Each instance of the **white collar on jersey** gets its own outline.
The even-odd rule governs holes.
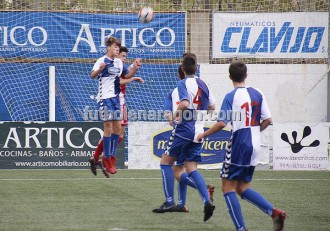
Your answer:
[[[195,78],[195,75],[188,75],[186,76],[184,77],[186,78]]]

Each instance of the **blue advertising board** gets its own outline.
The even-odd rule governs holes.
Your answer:
[[[210,136],[204,140],[202,147],[202,151],[201,155],[203,160],[198,164],[206,165],[210,165],[224,162],[223,161],[226,153],[226,149],[229,144],[231,135],[231,131],[226,128]],[[152,154],[160,158],[164,152],[167,145],[168,140],[171,134],[172,130],[169,129],[152,135],[152,142],[153,150]],[[204,127],[205,131],[209,129],[208,127]]]
[[[108,36],[113,36],[120,39],[123,45],[129,49],[130,53],[130,58],[181,58],[185,51],[186,21],[186,16],[184,12],[178,13],[156,13],[153,21],[149,23],[140,23],[136,14],[112,14],[78,13],[42,12],[0,12],[0,56],[6,58],[13,58],[17,57],[24,58],[91,58],[95,59],[103,55],[105,51],[105,42]]]

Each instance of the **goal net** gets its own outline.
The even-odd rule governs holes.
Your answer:
[[[252,1],[225,0],[205,1],[129,1],[64,0],[2,0],[0,4],[0,109],[0,120],[25,121],[49,121],[49,66],[55,66],[55,95],[56,121],[81,121],[92,118],[91,113],[86,116],[86,109],[90,112],[97,110],[95,96],[97,92],[97,81],[90,80],[90,73],[95,60],[104,54],[106,37],[112,35],[120,39],[129,50],[128,64],[136,58],[142,58],[143,64],[137,74],[145,80],[144,84],[134,83],[127,85],[127,103],[130,110],[162,110],[164,96],[177,85],[177,68],[184,52],[194,52],[198,58],[201,78],[213,75],[226,73],[222,66],[211,65],[227,64],[233,59],[239,58],[251,64],[328,64],[328,46],[329,2],[324,0],[302,1],[297,0],[275,1],[264,0]],[[155,12],[155,19],[150,23],[139,23],[137,13],[145,5],[151,6]],[[327,75],[327,70],[316,71],[316,80],[309,82],[305,90],[315,89]],[[272,67],[272,72],[278,69]]]

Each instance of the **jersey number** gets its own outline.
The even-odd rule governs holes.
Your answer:
[[[196,95],[193,100],[193,103],[196,104],[197,104],[197,109],[200,109],[200,106],[202,103],[201,97],[202,93],[202,89],[200,88],[199,87]]]
[[[245,125],[248,126],[258,126],[260,123],[260,121],[257,121],[256,118],[259,113],[259,103],[256,101],[252,101],[251,103],[252,109],[251,124],[250,121],[249,117],[250,113],[250,109],[249,104],[250,103],[246,102],[240,107],[243,109],[245,109]]]

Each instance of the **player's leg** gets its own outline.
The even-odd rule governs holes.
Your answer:
[[[121,123],[121,128],[119,133],[119,137],[117,147],[119,146],[119,145],[124,139],[125,125],[122,125]]]
[[[271,203],[266,200],[259,192],[255,191],[250,188],[250,183],[243,181],[239,181],[238,185],[237,186],[237,191],[241,198],[245,200],[259,208],[262,211],[268,215],[272,217],[274,224],[274,230],[278,231],[283,230],[284,226],[284,222],[286,215],[284,211],[274,208]]]
[[[186,145],[181,149],[185,150],[183,151],[183,155],[185,160],[185,165],[189,178],[191,178],[197,189],[204,204],[204,221],[207,221],[213,214],[215,207],[210,200],[210,199],[207,188],[204,178],[199,172],[197,169],[197,163],[201,161],[201,153],[202,143],[198,143],[190,142],[190,143]]]
[[[174,175],[173,171],[172,166],[177,157],[177,155],[181,153],[182,146],[187,142],[187,141],[177,136],[175,136],[175,129],[173,129],[173,130],[167,144],[166,150],[164,154],[163,154],[160,162],[160,166],[162,177],[163,189],[166,201],[160,207],[153,210],[153,212],[158,213],[169,212],[173,212],[173,208],[175,207],[174,194]]]
[[[109,155],[106,155],[105,145],[104,148],[104,156],[102,160],[106,169],[110,174],[115,174],[116,172],[116,154],[117,146],[119,135],[121,121],[119,120],[113,120],[115,121],[111,121],[112,133],[109,138],[109,145],[110,149],[106,151],[108,151]],[[106,144],[105,139],[104,140],[104,144]]]
[[[176,161],[173,166],[172,168],[173,170],[175,179],[178,181],[178,203],[175,208],[174,210],[177,212],[189,212],[189,210],[187,206],[186,205],[187,189],[186,178],[188,178],[184,168],[184,162],[182,161]],[[192,184],[193,184],[191,180],[189,179],[191,183]]]
[[[237,181],[233,180],[229,180],[225,178],[222,178],[222,187],[223,195],[227,205],[228,211],[230,215],[235,226],[236,230],[246,230],[246,226],[245,225],[244,220],[241,209],[241,206],[237,196],[236,191]]]
[[[160,166],[161,170],[163,187],[163,191],[165,196],[165,200],[166,200],[160,207],[152,210],[155,213],[173,212],[174,206],[175,208],[174,193],[174,174],[172,168],[172,166],[175,160],[175,158],[166,154],[163,154],[161,159]]]
[[[97,147],[92,157],[89,159],[90,167],[91,170],[94,175],[97,175],[97,169],[99,158],[102,153],[104,149],[103,137],[102,137],[99,142]],[[100,118],[103,122],[106,121],[106,116],[108,113],[108,109],[109,103],[107,99],[103,100],[103,99],[98,102],[98,105]],[[105,128],[105,125],[104,126]],[[107,132],[108,134],[108,131]],[[102,166],[101,167],[102,169]],[[106,176],[106,173],[105,174]]]
[[[114,174],[116,173],[116,152],[121,126],[121,121],[122,117],[119,100],[117,97],[114,97],[109,99],[109,104],[108,109],[110,114],[109,115],[108,119],[111,125],[111,134],[109,138],[109,143],[110,150],[104,150],[104,154],[106,154],[105,151],[109,151],[109,156],[105,155],[102,161],[104,164],[106,168],[109,173]],[[106,143],[105,139],[103,139],[104,144]]]
[[[110,170],[111,148],[111,137],[112,125],[112,121],[105,121],[104,124],[103,146],[103,151],[104,155],[103,155],[101,163],[101,167],[103,174],[107,177],[109,177]]]
[[[208,193],[211,203],[212,202],[213,204],[214,200],[214,196],[213,195],[215,190],[215,186],[213,184],[209,184],[207,185]]]
[[[100,140],[97,147],[94,152],[93,156],[89,159],[90,167],[91,170],[94,175],[97,175],[97,169],[99,158],[103,152],[103,139],[100,139]]]
[[[103,138],[102,137],[99,141],[97,148],[96,148],[94,153],[93,156],[96,161],[98,161],[103,152],[104,146],[103,142]]]
[[[113,125],[113,131],[111,135],[111,155],[115,156],[116,158],[116,152],[118,143],[121,130],[121,120],[116,120],[112,121]]]
[[[106,158],[110,158],[111,152],[111,137],[112,125],[112,121],[106,121],[103,123],[104,127],[103,142],[103,147],[104,157]]]
[[[125,128],[126,127],[128,123],[127,122],[127,108],[125,104],[121,104],[121,108],[122,116],[123,116],[121,122],[121,129],[119,135],[118,145],[124,140]]]
[[[185,171],[184,165],[184,161],[177,160],[174,164],[173,169],[175,178],[179,183],[179,191],[178,189],[179,198],[181,198],[185,201],[186,196],[184,188],[186,188],[186,186],[189,186],[195,189],[197,189],[196,185],[194,183]],[[207,188],[210,199],[210,200],[213,204],[214,198],[213,196],[215,188],[213,184],[207,184]],[[178,205],[182,207],[183,206],[186,204],[184,202],[182,205],[179,202]],[[187,208],[184,210],[188,210]],[[180,189],[181,186],[181,191]]]
[[[121,125],[121,129],[118,142],[118,146],[123,140],[124,142],[125,132],[126,127],[128,124],[128,117],[126,104],[121,102],[121,108],[123,117],[122,120]],[[125,159],[124,163],[125,167],[128,167],[128,154],[126,150],[125,151]]]
[[[191,178],[195,185],[204,204],[204,221],[206,221],[212,217],[215,207],[211,201],[208,192],[206,184],[204,178],[199,172],[197,169],[197,162],[191,161],[187,161],[186,159],[185,164],[189,178]]]

